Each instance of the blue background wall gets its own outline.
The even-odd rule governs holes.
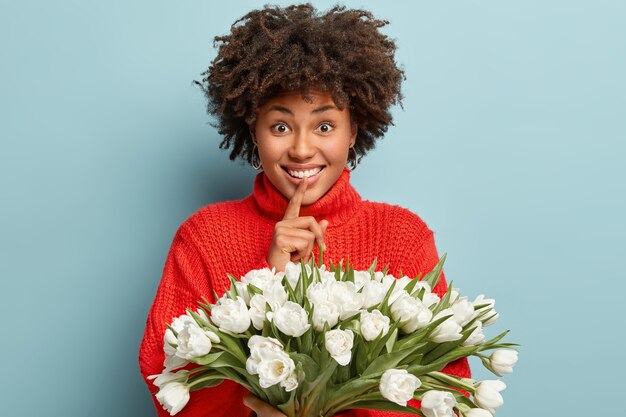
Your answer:
[[[346,1],[347,6],[366,7],[392,22],[384,31],[398,40],[397,60],[406,70],[404,110],[395,109],[395,126],[352,176],[355,186],[365,198],[399,204],[419,214],[435,232],[439,252],[447,252],[446,275],[471,297],[483,292],[496,299],[501,318],[496,330],[512,328],[510,339],[524,344],[516,372],[506,378],[505,404],[497,416],[604,415],[619,413],[623,388],[623,312],[625,236],[626,114],[625,4],[618,1]],[[201,90],[191,85],[213,58],[212,37],[227,32],[230,24],[259,2],[159,1],[2,1],[0,13],[0,295],[3,416],[153,416],[153,406],[138,371],[137,352],[146,318],[174,232],[182,221],[203,205],[249,194],[254,170],[232,161],[218,147],[219,137],[209,123]],[[323,9],[332,3],[320,0],[314,4]]]

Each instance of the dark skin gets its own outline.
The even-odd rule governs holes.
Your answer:
[[[283,413],[278,410],[270,405],[262,401],[253,395],[248,393],[243,399],[244,405],[254,411],[258,417],[287,417]]]

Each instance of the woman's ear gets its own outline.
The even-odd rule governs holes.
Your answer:
[[[252,141],[254,145],[257,145],[256,140],[255,133],[255,129],[254,125],[249,125],[249,131]]]
[[[350,146],[351,148],[354,147],[356,140],[356,139],[358,132],[358,127],[356,123],[352,123],[351,126],[351,131]]]

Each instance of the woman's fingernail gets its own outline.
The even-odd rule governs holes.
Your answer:
[[[326,251],[327,247],[325,243],[323,245],[323,250]]]

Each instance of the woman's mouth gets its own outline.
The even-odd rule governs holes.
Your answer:
[[[324,167],[318,167],[313,169],[305,170],[295,170],[285,169],[288,173],[291,176],[295,178],[301,179],[305,177],[311,177],[319,173],[323,168]]]
[[[283,171],[285,172],[287,177],[292,183],[297,184],[304,178],[308,178],[309,187],[313,184],[319,177],[325,166],[319,166],[314,168],[304,169],[293,169],[285,167],[282,167]]]

